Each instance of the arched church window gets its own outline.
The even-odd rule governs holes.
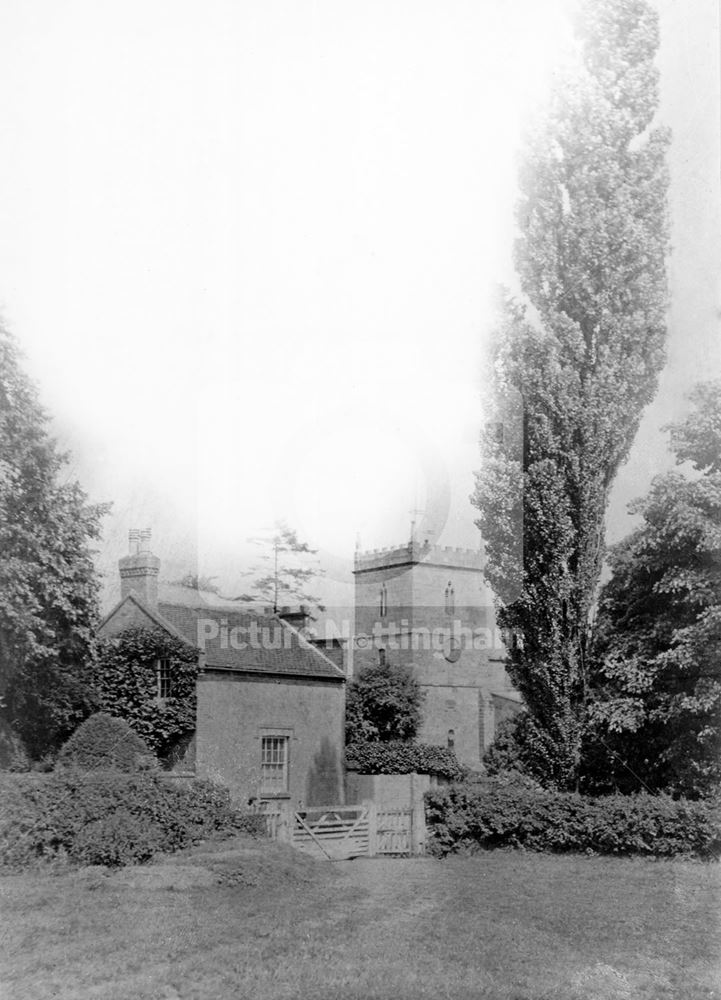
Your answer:
[[[449,581],[445,591],[445,610],[447,614],[453,614],[455,610],[455,592],[451,581]]]
[[[386,652],[385,648],[381,647],[378,651],[379,663],[380,666],[386,666]]]
[[[387,589],[385,583],[381,586],[380,597],[380,613],[381,617],[386,616],[388,608],[387,599]]]
[[[455,744],[455,733],[453,729],[449,729],[447,739],[447,748],[450,750],[454,750]]]

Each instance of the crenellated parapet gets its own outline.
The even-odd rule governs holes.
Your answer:
[[[428,542],[409,541],[406,545],[376,549],[355,553],[354,566],[354,574],[374,570],[423,564],[453,568],[482,570],[486,561],[481,551],[463,548],[433,545]]]

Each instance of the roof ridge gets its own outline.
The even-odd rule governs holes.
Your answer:
[[[237,608],[223,605],[198,605],[162,599],[158,603],[164,606],[191,611],[195,611],[233,613],[239,613],[248,614],[255,617],[267,618],[275,616],[262,615],[252,608],[241,607]]]

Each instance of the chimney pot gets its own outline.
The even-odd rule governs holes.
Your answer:
[[[121,580],[121,600],[131,593],[138,595],[149,607],[156,607],[158,602],[158,578],[160,566],[160,560],[150,552],[150,530],[140,531],[132,528],[129,533],[130,549],[130,554],[119,560],[119,569]]]

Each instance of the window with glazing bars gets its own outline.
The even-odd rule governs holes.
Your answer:
[[[261,746],[261,794],[275,794],[287,792],[288,788],[288,738],[283,736],[263,736]]]
[[[157,661],[156,668],[157,698],[164,699],[170,697],[172,690],[171,661],[166,658],[162,658]]]

